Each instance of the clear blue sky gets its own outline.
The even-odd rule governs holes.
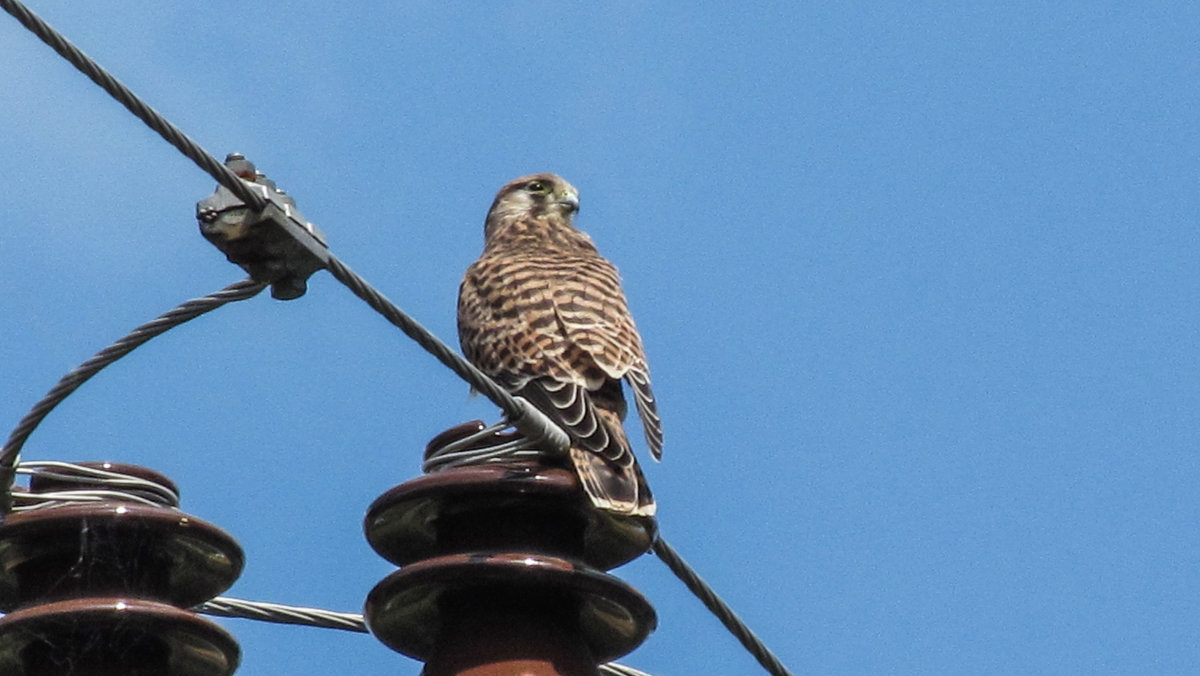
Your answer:
[[[456,284],[481,247],[483,217],[497,188],[518,174],[555,170],[582,190],[581,225],[620,268],[649,356],[667,430],[664,463],[647,469],[660,504],[662,531],[798,674],[1200,673],[1200,446],[1199,9],[1194,2],[920,3],[608,3],[587,8],[561,3],[100,3],[37,0],[32,7],[213,153],[244,152],[293,195],[339,256],[444,339],[453,341]],[[155,467],[181,484],[185,509],[234,533],[249,555],[245,573],[229,595],[353,611],[391,568],[364,544],[361,514],[382,491],[416,475],[424,442],[445,427],[497,412],[323,273],[302,300],[284,303],[264,297],[224,309],[152,342],[98,377],[51,415],[26,448],[25,459],[114,459]],[[140,322],[242,276],[197,234],[192,208],[213,182],[6,16],[0,20],[0,252],[0,421],[7,430],[60,375]],[[656,604],[661,628],[625,662],[660,675],[759,673],[757,667],[654,558],[618,570]],[[228,620],[244,651],[240,676],[418,674],[419,665],[360,635]]]

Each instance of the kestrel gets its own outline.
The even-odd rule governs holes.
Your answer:
[[[522,396],[563,428],[571,438],[570,459],[586,493],[596,507],[626,514],[653,516],[656,506],[622,427],[627,408],[621,382],[629,383],[652,457],[660,459],[663,434],[641,341],[627,305],[616,268],[599,254],[590,237],[572,225],[579,207],[578,190],[557,175],[546,173],[521,177],[505,185],[498,193],[485,220],[485,251],[467,270],[459,291],[458,330],[462,351],[471,362],[515,395]]]

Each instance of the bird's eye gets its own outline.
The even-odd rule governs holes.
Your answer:
[[[537,193],[546,192],[547,188],[545,183],[541,181],[532,181],[527,185],[527,189],[531,192]]]

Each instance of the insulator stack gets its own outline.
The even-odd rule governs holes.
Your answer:
[[[604,572],[641,555],[653,544],[656,525],[652,518],[624,516],[595,509],[585,497],[573,472],[545,457],[541,460],[496,462],[444,469],[406,482],[379,496],[366,513],[364,528],[369,543],[382,557],[402,568],[379,583],[366,598],[365,617],[371,632],[388,647],[426,663],[424,676],[577,676],[598,674],[598,666],[636,649],[656,626],[656,615],[646,599],[624,582]],[[431,441],[425,455],[483,430],[478,420],[448,430]],[[481,449],[511,441],[510,435],[495,434],[474,445]]]
[[[126,497],[109,495],[112,485],[98,480],[90,487],[86,478],[53,479],[35,475],[17,503],[67,489],[75,491],[91,488],[106,491],[101,501],[51,504],[6,515],[0,526],[0,609],[7,613],[0,621],[0,675],[19,676],[227,676],[235,671],[240,655],[236,641],[225,630],[187,610],[214,597],[230,587],[242,570],[244,558],[237,541],[219,528],[166,505],[142,504],[135,489]],[[104,463],[79,464],[150,481],[177,495],[170,479],[142,467]]]

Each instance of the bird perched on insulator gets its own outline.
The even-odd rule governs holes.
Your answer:
[[[542,173],[514,179],[499,191],[485,219],[483,254],[465,272],[458,299],[458,329],[461,347],[468,360],[515,395],[523,397],[565,430],[571,441],[569,457],[587,495],[598,509],[649,517],[657,508],[623,427],[627,407],[622,382],[629,385],[650,452],[656,460],[661,458],[663,432],[642,343],[629,309],[615,266],[599,254],[590,237],[572,225],[579,208],[578,190],[556,174]]]

